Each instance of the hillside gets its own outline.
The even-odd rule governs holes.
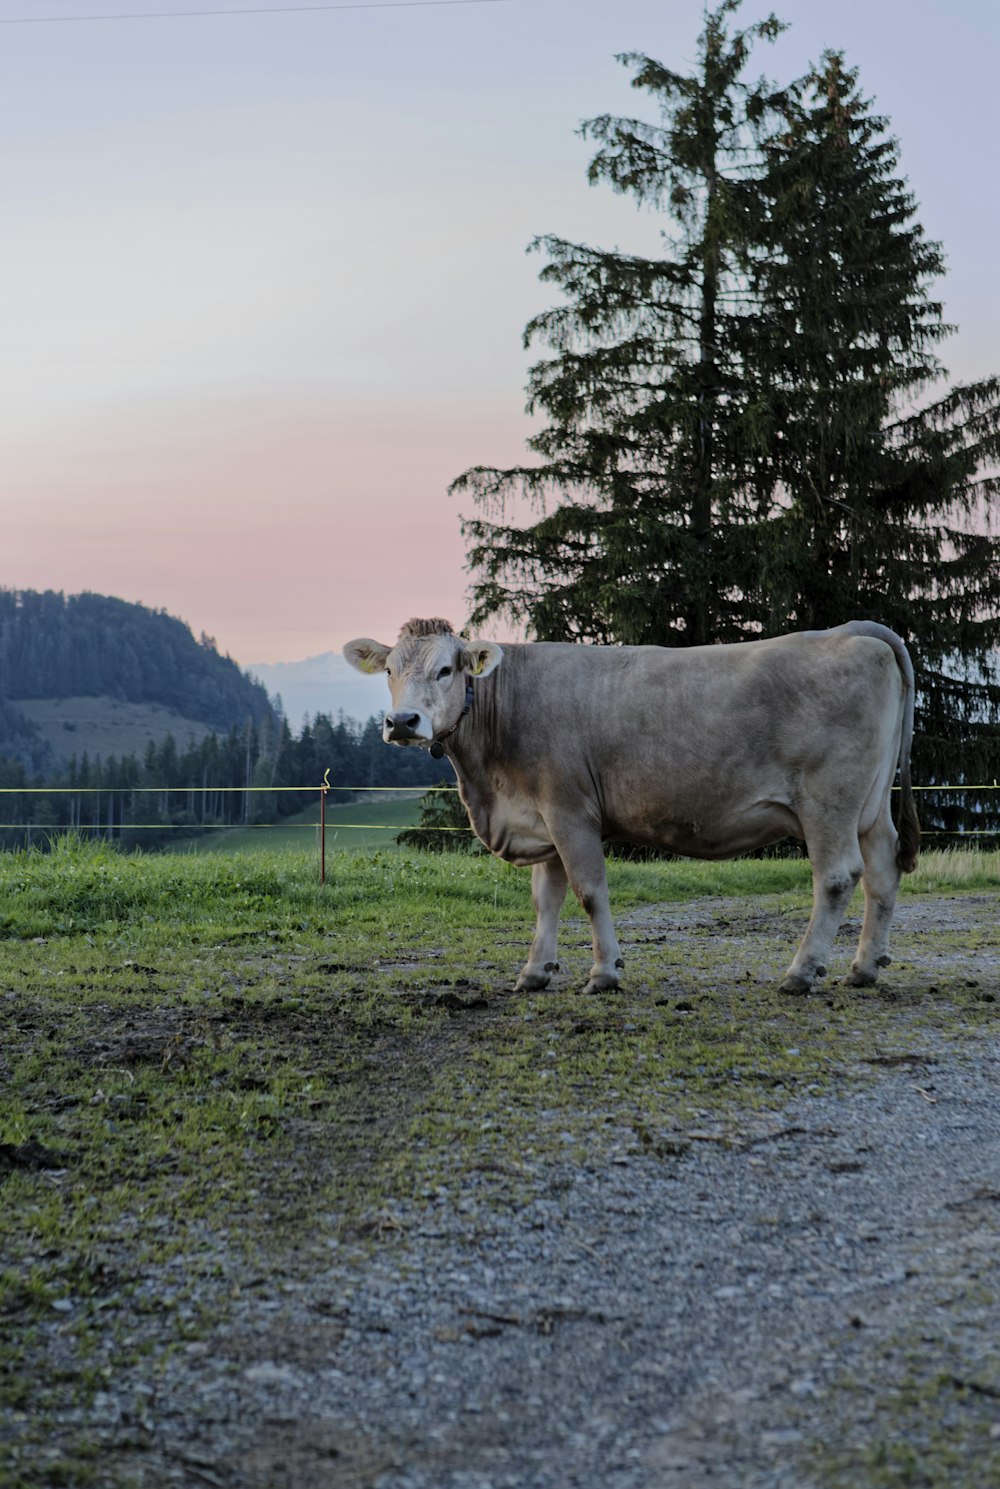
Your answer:
[[[37,730],[37,736],[50,751],[53,760],[61,765],[86,754],[90,759],[130,755],[141,758],[150,740],[161,744],[169,734],[182,750],[199,743],[213,731],[208,724],[186,717],[166,704],[125,702],[105,695],[19,701],[18,710]]]
[[[274,718],[265,687],[245,675],[233,660],[219,654],[211,638],[196,639],[184,621],[141,605],[89,593],[67,597],[60,593],[0,589],[0,755],[17,759],[31,770],[42,771],[74,755],[140,752],[148,739],[162,740],[169,731],[181,745],[199,741],[208,732],[223,733]]]

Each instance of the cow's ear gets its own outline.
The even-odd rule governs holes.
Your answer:
[[[374,674],[386,670],[386,664],[391,648],[369,638],[358,638],[346,644],[343,649],[343,654],[348,662],[356,669],[367,674]]]
[[[502,648],[497,643],[486,641],[470,641],[465,646],[461,654],[460,662],[461,668],[474,676],[486,677],[500,665],[503,658]]]

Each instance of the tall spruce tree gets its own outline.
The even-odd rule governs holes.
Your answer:
[[[706,20],[695,74],[685,78],[642,55],[620,58],[660,107],[659,123],[600,116],[583,127],[600,145],[589,175],[663,213],[671,231],[658,260],[542,237],[548,260],[541,277],[562,289],[565,303],[531,321],[524,338],[551,351],[529,374],[528,407],[549,421],[529,442],[537,462],[505,471],[479,466],[459,476],[452,489],[472,494],[481,514],[463,522],[473,575],[474,623],[504,613],[539,638],[678,645],[739,639],[867,616],[895,626],[912,644],[921,680],[917,767],[926,782],[992,777],[998,752],[1000,704],[995,665],[1000,639],[1000,546],[991,531],[1000,451],[1000,380],[934,391],[944,374],[935,350],[950,331],[929,288],[945,264],[940,245],[926,240],[899,165],[897,145],[835,51],[786,88],[742,81],[752,44],[783,29],[774,16],[744,31],[728,30],[740,0],[726,0]],[[535,520],[516,522],[522,495],[535,503]]]
[[[749,265],[750,293],[762,312],[747,323],[741,361],[756,423],[758,524],[751,544],[758,563],[757,601],[767,631],[834,625],[852,614],[885,620],[911,641],[920,675],[917,763],[925,780],[992,777],[1000,744],[995,650],[1000,646],[1000,545],[988,535],[1000,442],[1000,384],[996,378],[925,397],[945,376],[935,350],[954,328],[945,324],[929,286],[945,270],[941,246],[926,239],[905,181],[899,177],[898,148],[838,52],[829,52],[786,96],[786,124],[763,142],[766,166],[758,184],[758,236]]]
[[[762,524],[761,601],[767,627],[829,625],[842,619],[845,599],[866,604],[881,593],[879,570],[869,564],[873,533],[903,516],[883,499],[888,430],[901,403],[941,374],[934,348],[950,329],[941,322],[941,306],[928,298],[927,285],[944,268],[940,245],[926,241],[904,183],[897,177],[895,142],[885,137],[886,120],[874,115],[839,55],[831,52],[788,95],[785,122],[763,145],[767,165],[758,184],[757,238],[747,274],[760,314],[742,324],[741,366],[756,415],[757,468],[754,476]],[[933,540],[913,532],[923,563],[934,554]],[[895,531],[893,547],[901,564],[907,561]]]
[[[485,514],[464,524],[476,579],[474,622],[504,611],[541,638],[679,644],[738,638],[745,630],[738,520],[746,520],[747,444],[738,431],[745,417],[735,324],[746,314],[745,256],[760,164],[753,137],[782,104],[765,80],[748,85],[742,78],[754,40],[774,38],[783,27],[774,17],[730,36],[725,22],[740,0],[727,0],[706,21],[697,75],[684,77],[641,55],[618,59],[635,69],[634,85],[657,99],[660,123],[601,116],[583,125],[583,134],[600,142],[589,177],[668,215],[678,230],[658,259],[592,248],[549,235],[535,242],[550,258],[540,277],[562,289],[567,303],[535,318],[525,332],[526,345],[539,340],[556,353],[530,370],[528,408],[546,413],[550,424],[528,442],[541,461],[504,471],[478,467],[458,478],[452,489],[471,492]],[[553,494],[558,503],[527,527],[504,521],[509,502],[523,494],[543,508]]]

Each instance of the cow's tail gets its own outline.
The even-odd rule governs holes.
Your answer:
[[[914,872],[919,855],[920,827],[911,781],[910,759],[914,729],[915,680],[912,662],[905,644],[898,635],[886,627],[874,622],[857,621],[849,623],[848,628],[855,634],[872,636],[881,640],[893,650],[904,684],[904,708],[898,760],[900,779],[900,804],[897,822],[898,841],[896,862],[902,872]]]
[[[905,759],[901,752],[900,770],[901,801],[897,824],[898,842],[896,861],[902,872],[909,873],[914,871],[918,861],[921,829],[911,784],[908,749]],[[912,692],[909,696],[910,724],[910,738],[912,738]]]

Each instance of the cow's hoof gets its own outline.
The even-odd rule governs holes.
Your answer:
[[[844,985],[852,987],[865,987],[875,985],[878,976],[874,971],[870,972],[853,966],[843,980]]]
[[[551,974],[547,972],[521,972],[515,985],[515,992],[536,992],[545,989],[551,981]]]
[[[616,976],[605,973],[592,975],[583,990],[584,995],[588,995],[618,990],[620,986],[620,979]]]
[[[788,974],[779,985],[778,991],[783,994],[800,995],[810,992],[812,984],[811,980],[795,974]]]

